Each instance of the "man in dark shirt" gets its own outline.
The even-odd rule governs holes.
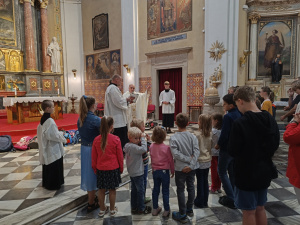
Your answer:
[[[300,101],[300,81],[296,81],[296,82],[292,84],[292,90],[298,94],[294,100],[292,102],[291,106],[288,108],[286,109],[290,109],[287,113],[280,117],[281,122],[282,121],[286,118],[288,118],[288,122],[293,118],[293,114],[295,113],[297,106]]]

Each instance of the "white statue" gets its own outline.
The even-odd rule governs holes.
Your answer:
[[[51,58],[51,71],[54,73],[61,73],[60,60],[60,54],[61,48],[60,48],[58,43],[56,37],[54,37],[53,36],[52,41],[49,45],[47,49],[47,53]]]

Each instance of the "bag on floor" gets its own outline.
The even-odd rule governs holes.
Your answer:
[[[11,138],[11,136],[9,135],[1,135],[0,138],[0,152],[4,152],[15,151]]]
[[[29,149],[38,149],[38,145],[37,136],[36,136],[31,139],[29,144],[28,145]]]
[[[21,138],[19,142],[17,142],[14,146],[15,149],[20,150],[24,150],[22,151],[29,149],[28,144],[29,146],[30,140],[33,138],[29,136],[25,136]]]
[[[76,130],[74,135],[73,138],[73,144],[77,144],[81,143],[81,138],[78,130]]]

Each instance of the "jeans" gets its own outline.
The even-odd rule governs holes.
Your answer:
[[[211,189],[212,191],[216,191],[220,189],[221,187],[221,181],[218,174],[218,156],[212,156],[211,167]]]
[[[131,209],[136,209],[139,211],[144,211],[145,207],[144,200],[144,175],[140,175],[142,176],[132,177],[130,177],[131,181]]]
[[[229,198],[232,200],[234,200],[234,178],[233,163],[233,159],[228,153],[224,151],[220,151],[219,155],[218,166],[218,173],[223,186],[223,188],[228,198]],[[228,175],[227,173],[228,170]],[[228,176],[229,173],[229,178]]]
[[[208,180],[209,168],[205,169],[196,169],[197,185],[197,196],[194,201],[195,205],[198,207],[204,207],[208,206],[208,202],[209,190]]]
[[[181,171],[175,171],[175,181],[177,188],[177,194],[179,210],[180,214],[186,214],[186,210],[188,209],[192,209],[193,207],[193,203],[195,196],[195,189],[194,185],[195,177],[195,170],[193,170],[188,173],[184,173]],[[187,203],[185,200],[185,195],[184,191],[185,187],[185,182],[187,186],[188,198]]]
[[[146,165],[144,165],[144,173],[143,177],[144,181],[144,195],[146,195],[147,182],[148,172],[148,164]]]
[[[153,189],[152,193],[153,209],[157,209],[158,207],[158,199],[160,191],[160,186],[162,185],[163,204],[164,206],[165,211],[169,211],[170,210],[169,199],[169,193],[170,179],[170,175],[169,170],[155,170],[153,173],[154,188]]]

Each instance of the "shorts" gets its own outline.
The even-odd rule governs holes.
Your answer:
[[[254,210],[258,207],[256,206],[264,206],[267,201],[267,188],[256,191],[247,191],[241,190],[236,187],[235,187],[234,193],[235,191],[235,205],[238,209],[245,210]]]

